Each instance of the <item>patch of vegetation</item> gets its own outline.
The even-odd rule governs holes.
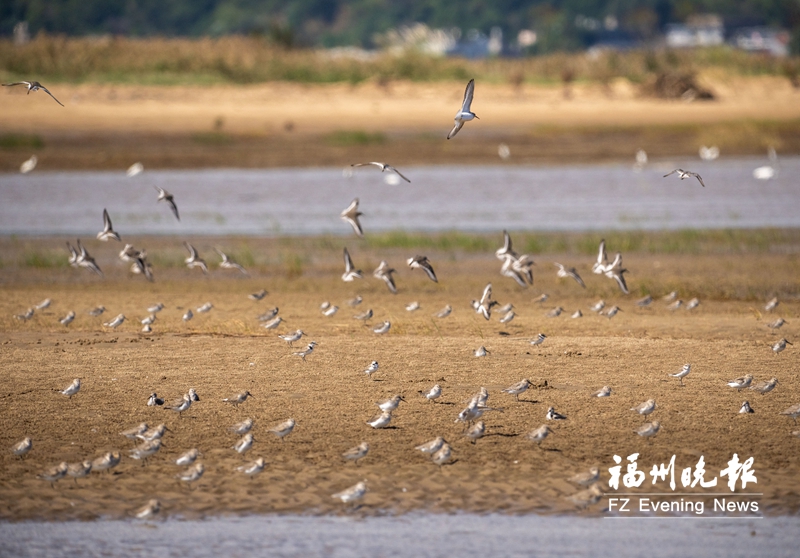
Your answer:
[[[34,250],[23,254],[22,261],[23,267],[42,269],[47,269],[67,267],[68,263],[67,258],[64,253],[55,251],[44,251]]]
[[[326,143],[335,146],[354,146],[377,145],[385,143],[386,137],[384,134],[379,132],[371,133],[359,130],[339,130],[328,134],[325,138]]]
[[[233,138],[229,135],[221,132],[214,131],[212,132],[199,132],[191,134],[191,139],[196,143],[207,145],[226,145],[233,142]]]
[[[44,141],[40,136],[36,135],[20,134],[8,133],[0,135],[0,149],[19,149],[23,148],[30,149],[40,149],[44,147]]]

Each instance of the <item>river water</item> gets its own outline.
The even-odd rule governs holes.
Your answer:
[[[323,556],[337,558],[362,557],[517,557],[546,556],[550,558],[603,556],[684,557],[723,558],[765,556],[773,558],[795,556],[800,518],[782,517],[761,519],[676,517],[604,518],[456,514],[452,515],[419,513],[401,516],[360,518],[338,517],[282,516],[217,517],[204,520],[126,521],[0,523],[0,555],[23,557],[73,556],[168,557],[192,558],[249,556],[298,557]]]
[[[766,163],[758,159],[726,159],[710,162],[678,160],[651,165],[640,171],[623,164],[535,167],[531,166],[413,167],[401,169],[413,182],[386,183],[393,177],[374,167],[359,169],[350,176],[338,168],[247,170],[242,169],[147,171],[131,179],[121,172],[39,172],[0,175],[0,234],[92,236],[102,228],[102,208],[108,209],[115,227],[121,234],[192,235],[289,235],[350,234],[350,228],[338,216],[354,197],[360,197],[364,230],[444,231],[449,230],[495,232],[504,229],[553,231],[717,228],[800,227],[800,157],[782,159],[777,177],[766,182],[753,178],[753,169]],[[156,203],[156,185],[174,194],[182,219],[178,223],[164,202]],[[695,181],[661,176],[675,167],[688,168],[702,174],[706,188]]]

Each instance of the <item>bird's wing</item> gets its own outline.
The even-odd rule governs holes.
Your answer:
[[[192,245],[187,242],[184,242],[184,246],[189,250],[191,259],[194,260],[198,259],[198,254],[196,250]]]
[[[23,85],[30,86],[30,82],[29,82],[21,81],[23,82],[6,83],[1,85],[6,86],[10,86]]]
[[[676,169],[672,171],[662,176],[665,177],[666,177],[676,173],[680,169]]]
[[[462,120],[455,120],[454,126],[453,128],[450,132],[447,137],[448,140],[455,136],[459,130],[463,127],[464,123]]]
[[[401,173],[395,168],[389,165],[386,165],[386,168],[394,172],[403,179],[407,182],[410,183],[411,181],[405,176]]]
[[[430,279],[435,282],[439,282],[432,267],[430,263],[429,263],[426,258],[418,262],[420,266],[424,269]]]
[[[465,91],[465,93],[462,105],[462,112],[471,112],[471,104],[473,100],[474,90],[474,79],[471,79],[467,85]]]
[[[346,209],[341,212],[342,217],[348,216],[358,211],[359,199],[355,198],[349,205]]]
[[[179,213],[178,210],[177,206],[172,197],[173,196],[168,196],[166,199],[170,206],[172,211],[178,220],[180,221]]]
[[[620,288],[624,294],[630,294],[623,274],[625,270],[620,270],[620,272],[613,275],[613,277],[617,282]]]
[[[697,173],[691,173],[693,176],[697,178],[701,185],[702,186],[704,187],[705,186],[701,176]]]
[[[602,266],[607,264],[607,256],[605,248],[605,241],[604,239],[600,242],[598,254],[597,263]]]
[[[352,260],[348,251],[347,248],[344,248],[343,253],[344,260],[346,269],[345,268],[345,273],[350,273],[353,269],[354,268]]]
[[[40,85],[39,87],[54,99],[59,105],[64,106],[48,89],[43,86]]]
[[[578,274],[574,268],[573,267],[570,271],[570,276],[578,282],[578,284],[584,288],[586,288],[586,287],[583,280],[582,279]]]
[[[504,245],[502,249],[503,254],[504,253],[510,253],[512,250],[512,241],[510,236],[506,229],[503,231],[504,237]]]
[[[385,282],[390,291],[394,294],[397,294],[397,290],[396,285],[391,273],[386,273],[380,276]]]
[[[103,212],[104,226],[104,232],[108,232],[113,230],[112,224],[109,215],[107,211],[108,210],[104,208]]]
[[[492,295],[492,286],[490,282],[485,288],[482,295],[480,302],[481,305],[487,304],[490,302]]]

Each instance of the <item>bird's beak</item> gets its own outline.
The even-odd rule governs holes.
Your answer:
[[[165,430],[171,432],[173,432],[169,427],[165,427]]]

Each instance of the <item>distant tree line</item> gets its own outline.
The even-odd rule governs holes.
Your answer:
[[[506,38],[515,37],[521,29],[535,30],[539,39],[533,52],[582,49],[612,35],[620,35],[636,40],[646,40],[662,32],[666,24],[681,22],[694,15],[712,13],[721,15],[727,28],[761,25],[786,28],[792,31],[795,53],[800,45],[800,0],[418,0],[5,0],[0,2],[0,35],[10,36],[17,22],[27,21],[31,35],[41,32],[77,36],[108,34],[138,37],[157,36],[214,36],[241,34],[262,36],[279,45],[292,47],[352,45],[374,47],[376,35],[399,26],[420,22],[436,28],[476,29],[486,34],[492,27],[501,27]]]

